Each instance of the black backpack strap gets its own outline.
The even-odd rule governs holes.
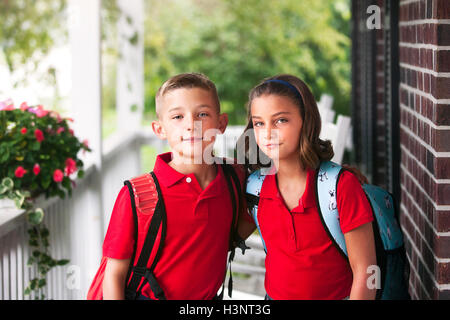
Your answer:
[[[125,180],[127,181],[124,181],[124,185],[126,185],[128,189],[131,202],[133,216],[134,228],[134,243],[133,252],[127,274],[125,286],[128,282],[128,279],[130,279],[131,273],[133,266],[136,252],[137,248],[138,236],[138,219],[137,215],[135,199],[133,189],[131,184],[129,180]]]
[[[235,252],[235,248],[234,243],[236,239],[237,233],[237,226],[236,226],[239,213],[241,210],[242,203],[241,198],[241,187],[239,179],[234,169],[231,164],[224,163],[222,166],[230,195],[233,213],[231,226],[230,230],[229,241],[229,245],[230,255],[228,261],[229,274],[228,289],[228,294],[230,298],[232,296],[232,292],[233,286],[232,281],[231,262],[234,258]],[[219,299],[223,298],[224,289],[225,283],[225,278],[222,288],[222,292],[218,295]],[[236,194],[233,185],[234,184],[236,190]]]
[[[166,300],[166,298],[163,291],[154,277],[153,271],[160,257],[162,250],[166,233],[166,212],[161,192],[160,186],[155,174],[151,172],[152,177],[154,181],[158,195],[158,199],[142,249],[136,265],[132,269],[131,279],[126,289],[126,298],[133,300],[138,297],[145,283],[148,282],[156,298],[160,300]],[[161,235],[158,250],[150,268],[147,268],[147,264],[153,249],[160,227],[161,229]],[[145,281],[141,281],[143,277]]]

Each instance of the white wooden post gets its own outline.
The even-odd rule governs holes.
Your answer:
[[[81,281],[80,296],[84,296],[92,276],[92,272],[97,268],[101,256],[103,228],[102,217],[102,189],[100,176],[102,169],[102,137],[101,104],[101,31],[100,18],[101,0],[69,0],[69,33],[71,52],[72,68],[71,110],[74,120],[74,127],[75,133],[80,139],[88,139],[92,152],[86,155],[85,163],[95,163],[95,172],[88,185],[82,186],[88,189],[77,201],[74,214],[80,217],[76,227],[72,229],[77,231],[75,246],[72,250],[81,253],[70,262],[79,266],[81,270]]]
[[[118,36],[119,60],[117,66],[117,76],[116,103],[118,132],[122,132],[137,130],[140,128],[144,104],[144,4],[144,0],[135,0],[131,1],[125,0],[118,0],[117,4],[121,11],[121,15],[117,25],[118,31]]]

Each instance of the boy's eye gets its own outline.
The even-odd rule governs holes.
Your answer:
[[[199,115],[199,117],[204,117],[208,116],[208,113],[204,112],[201,112]]]
[[[172,119],[177,120],[182,119],[182,116],[180,115],[176,115],[172,117]]]

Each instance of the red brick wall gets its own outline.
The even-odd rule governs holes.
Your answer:
[[[413,299],[450,299],[450,0],[401,0],[399,14],[400,106],[401,180],[401,222],[405,235],[407,253],[411,268],[410,281],[410,293]]]
[[[374,174],[371,182],[381,187],[385,188],[387,187],[386,180],[386,142],[385,135],[386,129],[384,97],[385,66],[384,61],[384,30],[382,28],[373,30],[376,34],[376,43],[375,45],[376,51],[376,105],[377,112],[376,125],[375,158],[376,166]],[[384,22],[384,0],[377,0],[376,3],[380,8],[381,21]]]

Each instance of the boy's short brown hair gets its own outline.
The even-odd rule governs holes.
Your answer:
[[[187,88],[199,88],[204,89],[211,93],[213,97],[216,102],[219,113],[220,111],[220,103],[216,87],[214,83],[205,75],[200,73],[184,73],[173,76],[166,81],[163,84],[158,90],[155,97],[156,111],[157,116],[160,117],[159,113],[161,106],[161,99],[166,94],[171,91],[176,89]]]

